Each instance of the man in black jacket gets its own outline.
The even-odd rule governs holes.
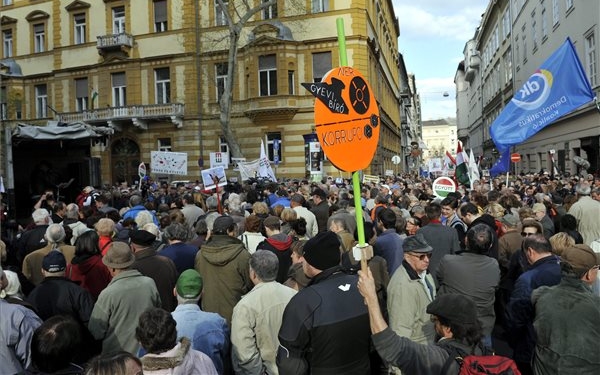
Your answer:
[[[312,279],[311,283],[292,298],[285,309],[279,335],[280,344],[277,356],[277,363],[280,374],[365,374],[370,373],[370,361],[369,357],[370,335],[368,311],[357,288],[357,276],[345,274],[339,265],[340,261],[339,239],[333,232],[327,231],[307,241],[304,247],[304,273]]]
[[[60,251],[52,250],[43,258],[42,267],[42,272],[44,276],[44,280],[31,292],[27,299],[35,308],[39,316],[42,320],[46,320],[55,315],[67,315],[71,316],[81,323],[87,325],[94,306],[94,300],[90,293],[75,283],[65,277],[66,261],[65,257]]]

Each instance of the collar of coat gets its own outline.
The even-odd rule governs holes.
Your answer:
[[[191,346],[190,340],[184,336],[180,341],[180,345],[178,345],[174,348],[175,350],[172,356],[159,356],[155,354],[148,354],[142,357],[141,361],[143,365],[143,369],[149,371],[154,371],[166,369],[171,369],[176,367],[182,364],[185,357],[189,351]],[[172,349],[168,351],[172,351]]]

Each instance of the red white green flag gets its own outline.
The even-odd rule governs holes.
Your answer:
[[[455,173],[456,178],[457,182],[461,184],[466,186],[470,186],[470,182],[468,164],[468,158],[467,154],[463,150],[462,145],[460,141],[458,141],[456,161],[456,165],[457,165]]]

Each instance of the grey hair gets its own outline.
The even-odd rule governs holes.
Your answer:
[[[211,196],[207,198],[205,203],[208,209],[217,209],[218,205],[217,197]]]
[[[279,265],[279,261],[276,255],[272,252],[268,250],[258,250],[252,254],[249,260],[249,265],[256,274],[259,279],[264,282],[269,282],[275,280],[277,276]]]
[[[239,195],[235,193],[231,193],[228,198],[228,207],[230,211],[231,212],[241,212],[241,200]]]
[[[46,223],[46,219],[50,218],[50,214],[47,209],[39,208],[41,209],[36,209],[32,214],[32,218],[34,221],[34,223]]]
[[[45,238],[48,242],[49,243],[54,244],[58,244],[64,241],[66,235],[65,232],[64,228],[62,224],[50,224],[46,230],[45,234]]]
[[[79,218],[79,209],[78,205],[74,203],[71,203],[67,205],[65,214],[66,218],[78,220]]]
[[[591,194],[591,188],[589,184],[585,183],[580,183],[582,184],[578,184],[576,188],[576,193],[579,195],[584,195],[586,196]]]
[[[187,226],[180,223],[172,223],[164,229],[164,237],[168,240],[173,240],[186,241],[189,237],[189,231]]]
[[[139,211],[135,218],[135,221],[138,227],[138,228],[142,228],[145,225],[149,223],[154,223],[153,214],[146,210]]]
[[[135,194],[130,197],[129,202],[130,207],[141,205],[142,201],[142,197],[139,195]]]

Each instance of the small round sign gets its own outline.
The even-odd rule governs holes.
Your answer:
[[[401,161],[401,159],[399,155],[393,155],[391,159],[392,163],[396,165],[400,163]]]
[[[380,126],[379,110],[373,91],[359,71],[351,67],[339,67],[331,70],[324,76],[321,82],[301,84],[316,98],[314,107],[316,132],[323,151],[331,163],[342,171],[352,172],[364,169],[369,166],[376,151],[379,138]]]
[[[433,182],[432,189],[435,196],[439,198],[444,198],[448,196],[448,194],[456,191],[456,184],[452,179],[448,177],[443,176],[438,178]]]
[[[511,156],[511,160],[513,163],[517,163],[517,162],[521,161],[521,155],[518,153],[512,153]]]

